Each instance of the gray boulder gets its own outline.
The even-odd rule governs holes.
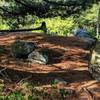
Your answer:
[[[36,46],[33,42],[29,42],[22,40],[16,40],[11,46],[11,55],[16,58],[27,58],[30,53],[36,48]]]
[[[32,63],[45,64],[49,63],[48,62],[48,56],[47,55],[42,53],[38,51],[34,51],[28,55],[28,61]]]

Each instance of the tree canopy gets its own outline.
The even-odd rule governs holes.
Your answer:
[[[68,16],[75,13],[79,13],[81,10],[85,10],[87,6],[88,7],[92,5],[91,4],[95,2],[97,3],[100,0],[1,0],[0,13],[1,16],[6,17],[4,16],[8,17],[23,16],[27,15],[28,14],[37,15],[35,16],[42,17],[50,17],[57,16],[59,15],[65,17],[63,16]]]

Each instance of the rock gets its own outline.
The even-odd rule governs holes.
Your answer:
[[[91,72],[91,74],[96,80],[100,81],[100,42],[98,41],[92,53],[90,61],[89,68],[88,67],[90,74]]]
[[[67,84],[67,83],[64,79],[60,78],[56,78],[54,81],[55,84],[56,82],[56,84],[60,82]]]
[[[60,78],[56,78],[54,81],[54,84],[56,84],[56,87],[59,89],[63,89],[68,83],[64,80]]]
[[[79,25],[79,28],[75,29],[74,32],[75,36],[77,37],[88,44],[88,48],[89,48],[93,47],[91,46],[94,45],[97,40],[98,39],[92,36],[91,35],[82,25]]]
[[[36,45],[32,42],[27,42],[23,40],[16,40],[11,46],[11,53],[13,57],[18,58],[27,58],[28,57],[28,53],[29,55],[34,49],[35,51]]]
[[[42,53],[38,51],[34,51],[28,55],[28,61],[32,63],[45,64],[49,63],[48,62],[48,56],[46,54],[42,54]]]

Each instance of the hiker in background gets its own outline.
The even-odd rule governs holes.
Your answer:
[[[74,35],[79,38],[86,42],[91,46],[95,45],[95,44],[97,40],[96,38],[92,37],[86,29],[81,25],[80,24],[78,28],[74,30]]]

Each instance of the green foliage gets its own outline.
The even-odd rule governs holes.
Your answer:
[[[71,31],[72,31],[73,27],[75,27],[76,24],[74,22],[74,18],[72,17],[70,17],[63,19],[60,17],[53,17],[55,18],[50,18],[40,19],[36,20],[35,25],[36,26],[37,26],[43,21],[45,21],[47,26],[48,32],[47,34],[55,35],[59,35],[66,36],[70,35]]]
[[[94,0],[87,0],[89,1],[85,0],[19,0],[21,1],[13,0],[1,0],[0,3],[1,4],[0,7],[3,7],[3,9],[1,8],[2,15],[6,15],[6,17],[10,17],[8,16],[12,17],[12,16],[14,17],[20,15],[18,16],[22,16],[23,14],[23,16],[27,15],[27,13],[31,14],[32,15],[36,15],[40,17],[49,17],[60,16],[64,17],[69,16],[72,14],[77,12],[78,13],[82,10],[84,10],[94,2]],[[98,1],[99,0],[95,0],[97,4]]]
[[[45,21],[47,25],[48,30],[48,34],[55,35],[59,35],[68,36],[72,34],[73,28],[74,30],[76,26],[77,28],[79,24],[80,24],[85,27],[90,34],[91,36],[95,36],[96,34],[96,29],[95,29],[97,21],[98,12],[98,8],[99,8],[97,4],[95,4],[90,8],[89,8],[85,11],[84,11],[79,15],[80,14],[73,15],[69,17],[65,18],[62,19],[62,18],[58,16],[59,17],[48,18],[42,19],[44,18],[36,20],[35,25],[39,25],[39,23],[42,23],[40,22]]]
[[[16,92],[11,93],[6,99],[7,100],[25,100],[21,92],[16,91]]]
[[[37,17],[36,16],[28,15],[27,13],[27,15],[23,17],[24,16],[22,16],[11,18],[6,19],[6,25],[10,27],[10,29],[14,29],[25,28],[33,28],[33,23],[34,25],[35,20],[37,20]]]
[[[82,13],[78,19],[77,20],[78,23],[84,26],[85,26],[86,30],[87,29],[91,36],[96,36],[96,29],[97,19],[99,6],[96,4],[95,4],[90,8],[89,8],[84,12],[82,12]]]
[[[0,24],[0,30],[7,29],[9,29],[9,26],[5,24]]]
[[[48,28],[47,34],[53,35],[57,35],[68,36],[72,34],[73,28],[74,30],[77,26],[78,28],[78,24],[82,24],[84,27],[85,25],[85,27],[90,34],[90,35],[94,37],[96,34],[96,27],[95,29],[97,20],[98,8],[98,4],[93,4],[93,5],[84,11],[81,12],[81,14],[75,13],[77,14],[72,14],[72,15],[68,17],[69,16],[63,17],[59,16],[55,17],[42,18],[38,18],[38,17],[34,15],[30,15],[30,13],[26,13],[28,14],[24,16],[20,16],[13,18],[9,18],[4,21],[2,25],[2,22],[0,25],[0,29],[7,29],[11,28],[9,29],[25,28],[34,28],[40,26],[42,21],[45,21],[47,26],[47,30]],[[40,31],[35,31],[38,32],[42,32]],[[38,3],[34,1],[36,4]]]
[[[97,21],[98,12],[98,8],[99,8],[97,4],[95,4],[90,8],[89,8],[84,12],[82,12],[82,14],[79,19],[80,19],[80,21],[84,24],[90,24]]]
[[[64,100],[64,97],[68,95],[68,93],[64,90],[66,89],[60,89],[59,91],[62,98],[62,100]]]
[[[28,82],[26,81],[22,81],[19,86],[20,87],[17,86],[18,89],[11,91],[9,91],[10,93],[4,97],[2,96],[0,96],[0,100],[55,100],[60,97],[61,98],[63,98],[62,95],[65,97],[67,96],[67,92],[64,91],[66,90],[61,89],[63,90],[60,90],[56,88],[51,87],[47,88],[45,88],[38,86],[40,87],[37,86],[35,87]]]
[[[5,21],[1,16],[0,18],[0,30],[7,29],[9,29],[9,27],[5,22]]]

